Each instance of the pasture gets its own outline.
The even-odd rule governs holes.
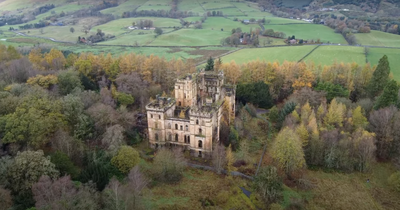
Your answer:
[[[334,34],[334,30],[326,26],[315,24],[291,24],[289,25],[266,25],[265,28],[268,29],[272,29],[275,31],[283,32],[287,35],[285,36],[290,36],[294,35],[297,39],[311,40],[315,40],[319,39],[323,42],[346,44],[348,43],[346,41],[341,34],[335,33]]]
[[[220,40],[225,37],[229,36],[230,32],[222,31],[219,29],[212,30],[210,29],[183,29],[166,34],[157,37],[150,45],[155,46],[195,46],[216,45],[220,45]]]
[[[77,42],[78,38],[78,36],[85,37],[95,33],[96,32],[91,32],[86,35],[82,30],[83,26],[76,25],[72,27],[76,30],[74,31],[76,32],[72,33],[70,31],[71,26],[50,26],[40,29],[32,29],[20,31],[26,34],[31,36],[35,36],[51,38],[61,41],[70,42]]]
[[[142,17],[144,18],[123,18],[108,22],[108,23],[94,27],[93,26],[92,31],[97,31],[95,30],[100,29],[107,34],[112,34],[116,36],[121,34],[124,33],[132,31],[134,32],[136,30],[131,30],[127,28],[132,25],[133,22],[137,22],[141,20],[152,20],[153,22],[153,26],[155,27],[170,28],[177,27],[181,26],[180,22],[178,19],[166,18],[146,17]]]
[[[119,16],[123,14],[121,13],[128,11],[132,11],[141,6],[148,1],[146,0],[129,0],[120,4],[116,7],[113,7],[102,10],[100,12],[104,14],[111,14]]]
[[[148,1],[138,8],[137,11],[146,10],[156,10],[154,11],[160,10],[164,10],[169,11],[171,8],[171,4],[170,6],[171,1],[169,0],[148,0]]]
[[[317,65],[330,65],[335,62],[342,63],[340,62],[347,63],[352,63],[354,62],[360,64],[365,64],[365,59],[364,48],[360,47],[344,46],[321,46],[304,59],[305,62],[309,62],[311,61],[315,63]]]
[[[400,47],[400,35],[397,35],[383,32],[379,31],[371,30],[371,32],[369,33],[359,33],[355,34],[357,40],[359,44],[364,45],[376,46],[395,47]]]
[[[387,55],[389,60],[389,62],[394,79],[400,82],[400,61],[399,57],[400,53],[400,49],[396,49],[378,48],[369,48],[369,52],[367,57],[369,62],[373,65],[377,65],[379,61],[379,60],[383,55]]]
[[[241,28],[243,32],[250,32],[250,28],[251,29],[261,28],[256,24],[249,24],[247,25],[242,23],[238,21],[235,21],[221,17],[208,17],[206,21],[202,24],[203,28],[203,29],[210,30],[217,30],[221,31],[222,28],[224,32],[228,32],[226,36],[225,37],[229,36],[231,34],[231,30],[235,28]]]
[[[239,64],[246,63],[253,60],[259,60],[263,61],[272,62],[279,61],[277,62],[282,63],[285,61],[298,61],[316,46],[291,46],[289,47],[281,47],[259,48],[253,48],[243,49],[223,57],[222,58],[223,61],[226,62],[234,61]]]

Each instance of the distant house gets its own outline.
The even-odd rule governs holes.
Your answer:
[[[243,20],[243,23],[248,24],[246,23],[250,23],[250,21],[248,20]]]
[[[296,39],[293,39],[291,40],[290,41],[291,46],[293,44],[297,44],[297,40]]]

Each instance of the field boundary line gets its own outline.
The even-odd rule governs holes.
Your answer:
[[[228,55],[243,49],[244,48],[237,48],[237,49],[229,51],[220,55],[216,57],[214,57],[214,59],[216,58],[220,58],[224,56]],[[199,66],[207,62],[207,60],[203,60],[205,61],[202,61],[196,64],[196,66]]]
[[[312,53],[318,48],[322,45],[319,45],[317,46],[309,52],[298,61],[298,63],[302,61]]]

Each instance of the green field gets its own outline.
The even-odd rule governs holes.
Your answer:
[[[230,16],[244,16],[245,14],[238,9],[236,8],[225,8],[223,9],[209,10],[209,12],[216,11],[216,12],[218,11],[222,11],[223,13],[223,15]]]
[[[145,19],[154,21],[153,22],[153,26],[156,27],[169,28],[181,26],[180,22],[178,19],[166,18],[144,17],[140,18],[124,18],[111,21],[105,24],[97,26],[92,28],[92,31],[97,31],[95,30],[100,29],[107,34],[119,35],[123,33],[133,31],[127,28],[131,26],[133,22],[137,22],[140,20],[145,20]]]
[[[395,79],[400,82],[400,61],[399,57],[400,53],[400,49],[396,49],[378,48],[369,48],[368,60],[371,64],[376,65],[378,64],[379,60],[383,55],[387,55],[389,60],[389,62],[391,69],[392,74],[393,72],[394,79]]]
[[[277,61],[281,63],[286,60],[287,61],[298,61],[316,46],[293,46],[291,47],[281,47],[261,48],[257,48],[243,49],[223,57],[221,59],[225,62],[229,62],[232,60],[239,64],[246,63],[253,60],[261,60],[271,62]]]
[[[310,55],[306,57],[304,61],[308,62],[311,61],[315,63],[317,65],[330,65],[334,62],[352,63],[353,62],[360,64],[365,64],[365,59],[364,48],[360,47],[344,46],[321,46],[314,51]]]
[[[78,38],[78,36],[85,37],[95,33],[93,31],[86,35],[82,30],[82,26],[76,25],[74,26],[49,26],[42,29],[34,29],[20,31],[28,35],[35,36],[37,36],[51,38],[61,41],[72,42],[76,42]],[[70,29],[72,27],[76,30],[73,34],[72,32],[71,34]],[[41,30],[44,32],[42,34]]]
[[[326,26],[315,24],[293,24],[289,25],[268,25],[264,27],[267,29],[272,29],[275,31],[283,32],[288,36],[296,35],[294,36],[298,39],[312,40],[311,39],[315,40],[319,39],[323,42],[338,43],[343,44],[347,44],[346,40],[345,40],[341,34],[335,33],[334,34],[334,30]]]
[[[32,0],[2,0],[4,1],[0,1],[0,14],[5,11],[11,11],[15,12],[16,10],[23,9],[31,9],[35,7],[48,4],[52,4],[56,5],[66,3],[66,0],[44,0],[37,2],[36,2]]]
[[[395,47],[400,47],[400,35],[397,35],[383,32],[379,31],[371,30],[371,32],[369,33],[359,33],[355,34],[356,37],[358,42],[362,45],[378,46]]]
[[[225,37],[229,36],[229,32],[222,31],[215,29],[216,30],[206,29],[182,29],[177,31],[159,36],[155,41],[150,44],[153,46],[195,46],[216,45],[220,45],[220,40]]]
[[[138,8],[137,11],[146,10],[156,10],[154,11],[160,10],[164,10],[169,11],[171,8],[171,4],[170,6],[171,1],[169,0],[148,0],[148,1]]]
[[[116,7],[106,8],[108,9],[101,10],[101,13],[106,14],[111,14],[119,16],[121,16],[123,12],[132,11],[141,6],[148,1],[146,0],[129,0],[120,4]]]
[[[237,28],[241,28],[243,32],[250,32],[250,28],[251,29],[261,28],[256,24],[250,24],[246,25],[241,23],[242,22],[234,21],[221,17],[208,17],[206,21],[203,24],[203,29],[218,30],[224,29],[224,32],[227,32],[225,37],[230,36],[231,32],[232,29]]]

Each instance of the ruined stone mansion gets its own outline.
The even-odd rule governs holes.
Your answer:
[[[223,72],[209,72],[201,71],[201,72],[185,76],[177,80],[175,84],[175,98],[158,97],[146,106],[148,125],[149,143],[152,148],[156,148],[180,146],[189,151],[192,156],[201,157],[209,157],[213,149],[213,143],[219,141],[219,136],[220,124],[224,103],[228,103],[229,111],[234,112],[235,108],[235,86],[225,84]]]

